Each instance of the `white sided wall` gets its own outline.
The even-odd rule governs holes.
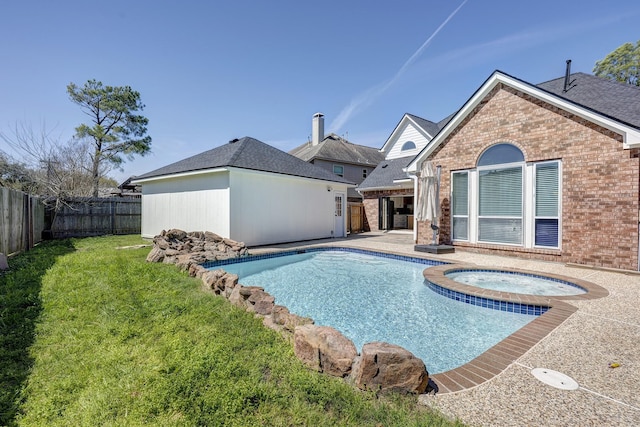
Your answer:
[[[231,198],[231,238],[243,242],[249,246],[306,240],[320,238],[333,237],[335,225],[335,192],[341,192],[346,195],[347,185],[284,175],[237,169],[232,169],[230,174]],[[344,215],[345,225],[342,229],[346,230],[346,215]],[[342,211],[346,212],[346,204]]]
[[[158,180],[144,181],[142,187],[142,212],[141,231],[142,237],[153,237],[163,230],[175,228],[187,231],[210,231],[225,237],[230,237],[229,214],[229,171],[219,171],[211,173],[196,174]]]
[[[407,122],[402,124],[397,135],[391,142],[391,146],[385,157],[388,160],[404,157],[417,155],[428,143],[429,139],[405,118]],[[416,149],[401,151],[403,144],[408,141],[412,141],[416,144]]]

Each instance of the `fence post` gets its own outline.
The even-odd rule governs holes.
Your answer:
[[[117,234],[115,233],[116,227],[116,216],[115,201],[110,199],[111,224],[111,234],[113,235]]]
[[[22,220],[23,224],[22,229],[23,251],[27,251],[30,249],[29,244],[29,219],[30,215],[29,206],[29,195],[23,192],[23,213]]]

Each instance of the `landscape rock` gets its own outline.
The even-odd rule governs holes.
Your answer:
[[[148,255],[146,259],[147,262],[162,262],[165,256],[164,252],[160,247],[156,246],[154,246]]]
[[[327,326],[303,325],[295,328],[294,337],[294,351],[297,357],[310,368],[338,377],[345,377],[350,373],[353,361],[357,354],[356,348],[352,341],[333,328]]]
[[[205,262],[247,256],[249,252],[244,243],[224,238],[214,233],[197,231],[187,232],[177,229],[170,229],[153,238],[154,245],[147,258],[147,262],[162,262],[176,265],[183,270],[189,270],[192,263],[201,264]]]
[[[254,292],[247,300],[248,303],[247,308],[248,311],[252,311],[260,315],[271,315],[274,305],[275,298],[266,292],[262,291],[263,292]]]
[[[201,278],[204,273],[208,271],[208,270],[198,263],[193,263],[189,268],[189,275],[192,277]]]
[[[429,379],[427,370],[422,360],[416,357],[409,351],[399,346],[382,342],[372,342],[364,345],[360,356],[355,360],[351,374],[351,379],[358,388],[365,390],[393,391],[409,393],[424,393]]]
[[[175,264],[176,260],[176,257],[174,256],[164,256],[162,263],[169,264]]]
[[[0,271],[5,270],[7,270],[9,267],[6,255],[2,253],[0,253]]]

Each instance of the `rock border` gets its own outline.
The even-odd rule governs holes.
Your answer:
[[[147,258],[148,262],[172,263],[192,277],[201,279],[203,291],[224,297],[231,303],[261,318],[263,325],[279,332],[293,344],[295,355],[308,367],[322,373],[342,378],[360,389],[380,392],[425,393],[429,379],[429,375],[423,361],[402,347],[384,342],[365,343],[360,355],[352,341],[332,327],[315,325],[313,319],[291,313],[286,307],[275,304],[275,298],[261,287],[238,284],[238,275],[229,273],[222,269],[211,270],[202,266],[204,262],[248,256],[248,250],[243,243],[224,238],[212,232],[187,232],[172,228],[153,238],[154,245]]]

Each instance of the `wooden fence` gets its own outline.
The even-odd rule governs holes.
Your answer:
[[[51,237],[55,238],[78,237],[84,237],[114,234],[141,234],[141,198],[129,198],[115,197],[113,198],[77,198],[65,200],[58,212],[51,212]]]
[[[364,231],[364,204],[349,204],[347,211],[348,211],[348,229],[350,233],[356,233]]]
[[[45,210],[44,205],[38,197],[29,195],[20,191],[0,187],[0,252],[7,255],[31,249],[34,245],[42,240],[42,233],[45,227]]]

